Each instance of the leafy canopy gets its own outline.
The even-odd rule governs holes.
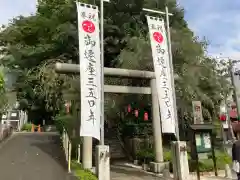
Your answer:
[[[228,93],[230,86],[224,75],[223,77],[218,68],[219,62],[206,56],[207,42],[199,40],[189,28],[184,18],[184,10],[178,6],[175,0],[168,1],[158,0],[111,0],[110,3],[105,3],[104,25],[105,39],[105,66],[145,70],[153,70],[152,57],[148,34],[148,29],[145,16],[147,14],[142,9],[143,7],[147,8],[164,10],[166,4],[168,4],[169,10],[174,14],[170,19],[170,26],[172,41],[172,47],[174,70],[181,78],[176,81],[177,105],[179,110],[182,109],[190,120],[192,110],[191,103],[194,99],[202,101],[205,119],[212,120],[216,115],[218,107],[224,95]],[[54,72],[52,66],[56,61],[78,63],[78,39],[77,16],[75,2],[70,0],[41,0],[38,4],[36,14],[29,17],[16,17],[0,34],[0,45],[4,47],[1,51],[4,55],[0,62],[9,67],[13,71],[17,71],[19,75],[16,87],[19,99],[25,100],[29,109],[38,109],[42,111],[53,112],[55,113],[60,110],[65,99],[62,92],[72,94],[70,99],[74,100],[79,99],[79,81],[77,76],[73,77],[68,75],[59,75]],[[127,104],[134,103],[138,105],[147,106],[151,104],[150,97],[133,95],[124,95],[108,94],[106,97],[106,111],[108,119],[116,119],[116,113],[120,113]],[[117,83],[137,85],[149,85],[147,81],[133,79],[123,80],[110,78],[106,78],[106,83]],[[85,3],[99,3],[99,1],[84,0]],[[225,69],[226,70],[228,66],[222,65]]]

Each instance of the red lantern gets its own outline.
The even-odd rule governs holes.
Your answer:
[[[226,115],[220,115],[220,121],[226,121]]]
[[[144,121],[148,121],[148,113],[146,111],[144,114]]]
[[[129,104],[127,108],[128,113],[132,112],[131,111],[131,105]]]
[[[137,118],[139,114],[137,109],[136,111],[135,109],[134,113]]]

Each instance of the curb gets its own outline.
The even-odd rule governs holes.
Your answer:
[[[23,132],[14,132],[14,134],[28,135],[34,135],[32,134],[39,135],[59,135],[59,133],[57,132],[27,132],[21,131]]]
[[[155,173],[142,170],[139,166],[131,165],[127,165],[123,166],[119,165],[111,165],[110,167],[116,168],[124,170],[126,170],[126,168],[134,169],[134,171],[137,171],[145,174],[150,175],[154,177],[158,177],[162,179],[167,179],[165,180],[173,179],[172,177],[168,178],[164,177],[163,174],[159,174]]]
[[[132,164],[127,164],[122,166],[120,165],[115,164],[117,165],[111,165],[111,167],[121,169],[125,170],[123,169],[128,168],[133,168],[135,172],[136,171],[150,175],[157,177],[161,177],[159,178],[166,180],[173,179],[173,177],[168,178],[163,176],[163,174],[159,174],[155,173],[142,170],[141,166],[137,166]],[[217,180],[215,179],[220,180],[235,180],[235,178],[228,178],[220,176],[200,176],[200,179],[205,180]],[[191,179],[195,179],[193,180],[197,179],[197,175],[194,175],[190,173],[189,178]]]

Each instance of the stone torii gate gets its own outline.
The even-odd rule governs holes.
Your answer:
[[[152,96],[152,124],[154,140],[155,162],[151,163],[152,170],[157,173],[161,172],[164,166],[162,142],[162,136],[160,118],[160,112],[157,91],[156,84],[155,73],[150,71],[145,71],[133,70],[114,68],[108,68],[104,67],[104,76],[116,77],[135,78],[146,79],[150,79],[150,87],[135,87],[131,86],[109,85],[104,85],[104,93],[120,93],[143,94],[147,94]],[[88,169],[92,168],[92,137],[83,137],[83,167]],[[56,73],[69,74],[69,73],[76,74],[80,74],[80,69],[79,64],[56,63],[55,67]],[[176,74],[174,77],[176,80],[178,77]]]

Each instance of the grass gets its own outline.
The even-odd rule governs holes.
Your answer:
[[[77,178],[80,180],[84,179],[85,180],[97,180],[97,178],[92,172],[88,170],[84,170],[81,165],[82,164],[79,164],[76,160],[72,160],[71,163],[71,168]]]

